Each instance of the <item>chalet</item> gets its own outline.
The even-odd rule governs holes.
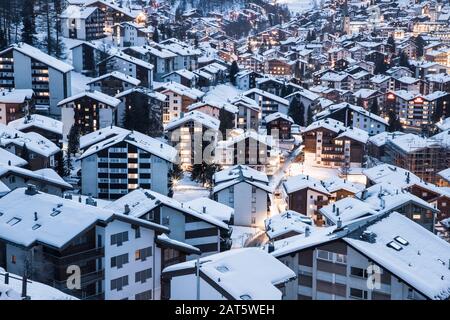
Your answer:
[[[270,201],[269,196],[274,190],[269,185],[267,175],[252,168],[244,165],[237,165],[215,173],[213,179],[214,187],[212,191],[212,196],[214,200],[229,207],[234,208],[233,225],[242,226],[262,227],[269,214]]]
[[[117,108],[120,103],[120,100],[97,91],[85,91],[70,97],[59,102],[58,105],[62,110],[63,134],[65,140],[72,126],[75,125],[79,127],[81,135],[87,134],[102,128],[116,124],[117,118]]]
[[[291,133],[291,127],[294,122],[292,118],[284,114],[278,112],[269,115],[265,117],[264,122],[265,120],[268,135],[272,135],[276,137],[278,135],[279,139],[288,140],[292,138]]]
[[[0,89],[0,123],[6,124],[22,117],[33,108],[33,99],[34,95],[33,90],[29,89],[15,89],[11,90]]]
[[[276,95],[270,93],[256,88],[253,88],[243,93],[243,95],[252,99],[256,101],[261,109],[263,118],[264,117],[272,113],[279,112],[287,114],[288,109],[289,105],[289,101]]]
[[[113,72],[105,74],[99,77],[90,80],[87,84],[92,91],[98,91],[111,96],[114,96],[121,92],[135,87],[140,85],[141,81],[125,74],[117,71],[113,71]]]
[[[44,116],[37,114],[32,114],[16,120],[10,122],[7,126],[24,133],[29,133],[34,132],[39,134],[46,138],[55,144],[60,146],[63,138],[63,122]]]
[[[106,17],[103,11],[96,7],[81,7],[73,5],[69,5],[60,15],[62,30],[62,35],[66,38],[89,41],[99,39],[105,37],[104,30],[105,21]]]

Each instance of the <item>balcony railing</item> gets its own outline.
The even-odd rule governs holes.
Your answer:
[[[60,257],[58,257],[49,253],[44,253],[47,259],[56,264],[61,265],[66,265],[81,261],[89,260],[102,257],[104,254],[104,247],[98,247],[100,248],[95,248]]]

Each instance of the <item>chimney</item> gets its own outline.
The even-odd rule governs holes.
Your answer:
[[[8,166],[11,166],[11,160],[8,160]]]
[[[25,194],[28,195],[32,196],[33,195],[37,194],[37,190],[36,186],[32,184],[28,184],[27,187],[26,191],[25,189]]]
[[[125,204],[124,207],[124,213],[125,215],[129,215],[130,211],[130,208],[128,204]]]
[[[309,180],[309,175],[307,175],[306,178],[306,180]]]
[[[272,240],[270,243],[269,241],[268,252],[268,253],[272,253],[273,252],[275,248],[274,247],[274,243]]]
[[[38,219],[38,217],[37,212],[34,212],[34,221],[37,221]]]
[[[25,274],[22,279],[22,292],[21,297],[25,299],[27,296],[27,278]]]
[[[203,212],[205,215],[206,211],[206,206],[203,206]]]
[[[308,225],[305,229],[305,237],[309,237],[310,235],[310,229]]]
[[[339,208],[336,208],[336,216],[339,216],[340,214],[340,213],[339,210],[340,212]]]
[[[332,210],[333,214],[336,210],[336,206],[335,203],[333,203]]]
[[[339,218],[337,222],[337,227],[338,229],[342,227],[342,222],[340,218]]]
[[[7,273],[9,272],[5,273],[4,278],[4,282],[6,285],[9,284],[9,273]]]

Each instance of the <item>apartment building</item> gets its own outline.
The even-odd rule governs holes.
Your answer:
[[[125,130],[117,135],[109,137],[104,133],[104,139],[99,141],[98,137],[102,134],[102,129],[87,135],[83,141],[87,142],[90,138],[97,140],[80,157],[82,173],[82,193],[103,199],[117,199],[139,188],[151,189],[165,195],[169,193],[169,172],[175,162],[177,154],[176,149],[164,143],[136,131]]]
[[[121,101],[118,99],[98,91],[85,91],[70,97],[59,102],[58,105],[61,109],[61,116],[63,124],[63,136],[65,140],[72,126],[75,125],[79,127],[81,135],[87,134],[105,127],[116,124],[117,118],[117,108]]]
[[[52,115],[61,115],[60,110],[57,105],[59,101],[63,100],[71,95],[71,73],[73,67],[59,60],[48,55],[36,48],[24,43],[19,43],[11,46],[0,53],[0,67],[2,71],[0,74],[0,89],[32,89],[34,93],[35,103],[34,108],[38,111],[50,113]]]
[[[227,224],[215,218],[210,212],[197,211],[182,203],[174,199],[150,190],[141,189],[137,189],[125,195],[105,207],[117,213],[127,212],[127,215],[146,221],[162,225],[170,230],[170,235],[171,239],[194,246],[201,251],[201,255],[205,256],[224,251],[229,250],[231,246],[230,231]],[[191,260],[198,257],[194,254],[189,254],[186,259]]]
[[[161,250],[156,243],[157,236],[169,232],[168,228],[124,214],[40,192],[31,187],[16,189],[0,199],[1,216],[0,265],[8,272],[26,275],[30,279],[42,282],[71,295],[82,299],[131,300],[151,300],[160,298],[161,288],[160,274],[161,270]],[[80,287],[70,287],[67,280],[75,274],[80,274]]]
[[[243,95],[256,101],[261,109],[262,117],[266,117],[268,115],[272,113],[279,112],[287,114],[289,105],[289,101],[276,95],[270,93],[256,88],[253,88],[243,93]]]
[[[34,94],[31,89],[16,89],[10,90],[0,89],[0,123],[4,124],[8,124],[10,122],[23,117],[29,110],[33,108],[33,98]]]
[[[263,227],[265,219],[268,219],[270,202],[269,195],[274,191],[269,185],[267,175],[250,167],[243,165],[237,165],[215,173],[214,178],[214,187],[212,191],[212,196],[215,201],[235,209],[232,224],[238,226]]]
[[[113,72],[102,75],[89,81],[87,84],[92,91],[98,91],[111,96],[114,96],[122,92],[138,86],[140,85],[141,81],[137,79],[118,71],[113,71]]]
[[[176,148],[179,156],[179,163],[184,167],[190,167],[195,164],[200,164],[204,161],[210,161],[214,159],[215,154],[214,150],[217,142],[217,137],[220,124],[219,120],[202,112],[193,110],[179,119],[173,120],[167,124],[165,129],[169,138],[170,144]]]
[[[237,121],[237,128],[247,130],[257,130],[261,119],[261,108],[256,101],[248,97],[241,95],[229,99],[229,102],[238,108]]]
[[[397,212],[377,215],[349,223],[325,228],[316,232],[305,233],[288,241],[284,239],[274,244],[275,250],[271,253],[297,274],[299,280],[286,287],[286,299],[311,300],[443,300],[447,299],[450,285],[446,276],[450,271],[444,263],[447,259],[443,253],[450,249],[449,244]],[[412,267],[415,272],[409,272]]]
[[[89,41],[99,39],[105,37],[104,31],[105,17],[105,12],[95,7],[81,7],[73,5],[69,5],[60,15],[62,30],[62,35],[66,38]]]
[[[113,32],[112,36],[114,41],[119,47],[142,46],[146,45],[151,41],[154,30],[151,26],[147,27],[143,24],[136,23],[136,22],[127,21],[116,25],[113,28]]]
[[[305,147],[303,151],[314,154],[314,160],[317,165],[328,167],[342,168],[361,167],[364,160],[366,145],[369,137],[366,131],[352,127],[345,127],[343,123],[339,121],[330,118],[330,119],[316,121],[302,131]]]
[[[62,147],[61,143],[63,138],[63,124],[62,122],[52,118],[37,114],[31,114],[33,115],[28,115],[9,122],[8,126],[16,130],[20,131],[24,133],[30,133],[34,132],[41,135],[55,144],[60,147]]]

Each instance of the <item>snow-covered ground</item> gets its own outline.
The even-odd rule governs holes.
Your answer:
[[[314,0],[277,0],[277,3],[282,4],[286,4],[291,12],[296,13],[301,13],[310,10],[314,7]]]
[[[204,197],[209,197],[210,193],[208,189],[202,186],[196,182],[191,180],[190,173],[184,173],[184,177],[174,187],[174,193],[173,198],[178,201],[183,202],[189,201],[197,198]]]

